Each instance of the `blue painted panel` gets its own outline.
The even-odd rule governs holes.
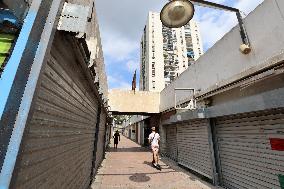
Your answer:
[[[37,14],[37,10],[33,10],[31,9],[25,19],[25,21],[23,25],[13,51],[5,69],[0,79],[0,117],[2,120],[2,116],[4,112],[5,106],[14,81],[22,56],[27,44],[31,30],[35,20]],[[0,189],[7,189],[9,188],[10,180],[12,176],[13,171],[10,170],[13,169],[12,163],[13,164],[14,163],[14,159],[6,159],[7,163],[2,167],[0,175]],[[15,157],[17,157],[17,154],[15,154]]]
[[[25,20],[25,22],[22,28],[17,41],[15,45],[14,49],[3,73],[0,79],[0,92],[1,90],[0,97],[0,118],[2,118],[3,113],[9,94],[16,74],[18,66],[19,66],[22,55],[26,47],[29,36],[36,16],[36,11],[31,10],[28,14]]]
[[[20,24],[17,18],[13,13],[8,10],[1,10],[0,8],[0,23],[4,23],[2,22],[7,21],[13,24],[18,27],[20,27]]]

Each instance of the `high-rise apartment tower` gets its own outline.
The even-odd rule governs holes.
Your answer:
[[[140,90],[149,91],[160,91],[164,89],[164,87],[168,85],[177,77],[199,58],[203,53],[202,43],[199,28],[196,22],[192,20],[184,27],[171,29],[162,25],[159,13],[149,12],[147,22],[142,36],[141,43],[140,78]]]

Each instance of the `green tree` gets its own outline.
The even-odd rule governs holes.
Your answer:
[[[114,118],[115,124],[120,125],[125,121],[126,121],[131,117],[127,115],[115,115]]]

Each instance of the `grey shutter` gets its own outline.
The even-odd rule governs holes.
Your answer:
[[[103,148],[104,150],[105,140],[104,142],[105,137],[106,119],[106,114],[103,110],[101,113],[100,120],[99,128],[98,139],[97,150],[96,155],[95,170],[97,170],[99,166],[103,159],[104,155],[104,151]]]
[[[178,153],[178,163],[209,178],[212,179],[212,167],[211,154],[209,145],[208,134],[208,127],[209,123],[208,120],[194,120],[177,126],[177,131]]]
[[[176,126],[174,125],[170,125],[166,127],[166,155],[170,158],[174,160],[177,160],[177,139]]]
[[[278,177],[279,174],[284,174],[284,151],[277,151],[271,150],[271,147],[269,138],[284,138],[284,111],[275,111],[270,111],[223,117],[217,119],[216,124],[218,145],[222,175],[222,182],[224,187],[231,188],[253,188],[262,189],[267,188],[280,189],[280,183]]]
[[[62,32],[58,32],[54,40],[45,70],[43,71],[41,83],[37,90],[37,96],[35,99],[35,105],[34,112],[26,129],[18,159],[15,169],[11,188],[63,188],[70,189],[87,188],[90,182],[92,163],[96,122],[97,116],[98,102],[89,85],[85,78],[85,73],[77,62],[85,60],[76,57],[74,50],[68,41],[75,40],[69,36],[69,40]]]

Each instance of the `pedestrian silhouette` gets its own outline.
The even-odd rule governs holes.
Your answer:
[[[151,145],[153,156],[152,156],[153,158],[152,163],[154,167],[160,170],[161,170],[161,168],[159,164],[158,163],[159,157],[158,152],[159,154],[159,147],[160,137],[159,132],[158,134],[155,130],[155,127],[153,127],[151,128],[152,132],[149,136],[148,141],[149,139],[149,143],[151,143]]]
[[[118,131],[116,131],[113,137],[114,139],[114,148],[116,148],[117,150],[118,141],[120,141],[120,135]]]

